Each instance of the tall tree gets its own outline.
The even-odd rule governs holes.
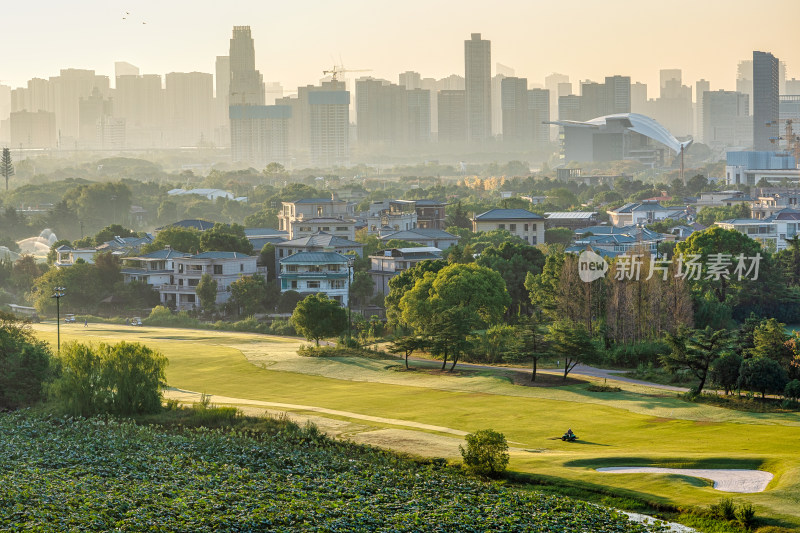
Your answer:
[[[509,307],[509,313],[527,313],[529,297],[525,287],[526,276],[530,273],[534,275],[540,274],[545,263],[545,258],[541,251],[534,247],[520,242],[505,242],[497,246],[491,246],[483,250],[477,261],[478,265],[484,266],[496,271],[503,277],[513,305]]]
[[[249,316],[263,309],[266,297],[266,283],[263,277],[259,275],[244,276],[230,284],[230,299],[231,305],[235,306],[238,314]]]
[[[503,278],[496,271],[474,264],[452,264],[436,272],[426,272],[400,300],[399,306],[402,322],[413,328],[416,333],[430,340],[432,347],[446,357],[450,353],[453,357],[452,370],[458,362],[459,356],[467,347],[467,336],[476,329],[489,327],[499,321],[510,302]]]
[[[9,178],[14,175],[15,171],[12,161],[10,149],[5,146],[2,150],[2,157],[0,160],[0,174],[2,174],[5,179],[6,191],[8,191],[9,185]]]
[[[537,374],[538,360],[549,353],[549,343],[547,337],[547,330],[543,324],[543,319],[541,313],[535,313],[532,316],[521,322],[515,328],[515,335],[505,356],[506,361],[516,363],[525,361],[531,363],[532,367],[531,382],[535,381]]]
[[[253,246],[247,238],[244,231],[244,227],[238,224],[231,225],[216,223],[212,228],[202,233],[200,237],[200,246],[203,251],[224,251],[237,252],[245,254],[253,254]]]
[[[206,273],[202,275],[196,289],[196,294],[199,300],[200,306],[204,312],[212,312],[216,304],[218,283],[210,274]]]
[[[710,327],[700,330],[691,330],[682,326],[676,333],[667,333],[665,337],[667,343],[671,349],[670,353],[661,357],[661,363],[668,371],[673,372],[680,370],[687,370],[700,380],[696,391],[699,395],[704,387],[712,363],[723,355],[729,347],[730,339],[730,333],[726,330],[714,330]]]
[[[550,344],[550,352],[564,361],[564,370],[563,379],[566,380],[568,373],[581,363],[588,364],[597,360],[598,352],[587,329],[582,323],[565,320],[558,320],[551,325],[546,339]]]
[[[331,337],[339,335],[347,329],[348,323],[347,312],[334,300],[329,299],[323,294],[311,294],[297,304],[290,320],[298,332],[309,340],[314,340],[319,347],[319,340],[324,337]]]

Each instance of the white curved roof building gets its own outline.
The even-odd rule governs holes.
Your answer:
[[[668,150],[675,156],[692,144],[693,140],[679,141],[666,128],[650,117],[634,113],[622,113],[599,117],[585,122],[573,121],[556,121],[552,123],[563,127],[564,134],[563,147],[565,159],[569,161],[589,162],[623,160],[637,160],[651,166],[660,166],[664,164]]]

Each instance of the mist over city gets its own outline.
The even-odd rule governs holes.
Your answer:
[[[289,2],[186,0],[88,0],[74,4],[47,0],[4,6],[0,100],[0,531],[157,531],[525,532],[530,531],[780,533],[800,530],[800,137],[800,3],[791,0],[501,2],[418,0],[391,3],[359,0]]]

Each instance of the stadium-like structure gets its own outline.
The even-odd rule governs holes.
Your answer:
[[[667,151],[677,156],[694,141],[679,141],[666,128],[650,117],[634,113],[622,113],[599,117],[585,122],[567,120],[548,122],[563,127],[563,137],[562,146],[565,161],[593,162],[623,160],[637,160],[650,167],[663,166],[666,162]]]

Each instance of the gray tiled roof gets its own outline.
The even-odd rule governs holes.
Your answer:
[[[529,211],[525,209],[502,209],[499,208],[490,210],[479,215],[475,216],[475,220],[485,221],[494,220],[534,219],[544,219],[543,216]]]
[[[329,264],[336,263],[347,263],[349,258],[347,256],[333,252],[299,252],[288,257],[281,259],[279,263],[325,263]]]
[[[189,257],[192,259],[241,259],[255,257],[249,255],[237,252],[219,251],[208,251]]]

